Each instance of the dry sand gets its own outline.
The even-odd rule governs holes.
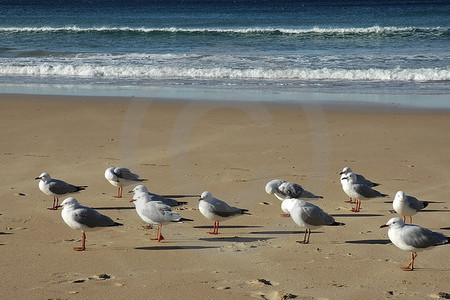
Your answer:
[[[360,107],[346,113],[347,107],[263,104],[259,103],[148,101],[132,98],[106,98],[0,95],[1,136],[0,235],[1,294],[3,299],[222,299],[279,299],[297,296],[297,299],[386,299],[415,299],[438,298],[449,292],[450,258],[449,245],[419,253],[414,272],[403,272],[400,267],[408,262],[410,255],[388,243],[387,230],[378,228],[396,214],[391,212],[393,195],[400,189],[423,200],[435,201],[413,218],[415,223],[449,235],[450,163],[450,112],[408,111],[393,107]],[[104,179],[104,170],[110,166],[126,166],[148,179],[147,186],[155,193],[177,196],[190,203],[178,211],[183,217],[195,219],[193,223],[173,224],[163,227],[164,242],[149,241],[156,231],[145,229],[128,198],[114,199],[116,189]],[[87,233],[87,251],[75,252],[72,248],[80,245],[81,233],[68,227],[61,218],[60,211],[47,210],[53,200],[38,190],[38,181],[33,179],[44,171],[73,184],[88,185],[87,190],[75,195],[81,204],[95,208],[125,225]],[[280,201],[264,192],[264,185],[274,177],[300,183],[304,188],[325,197],[314,202],[341,222],[346,222],[346,227],[326,227],[313,231],[309,245],[295,243],[303,238],[303,231],[289,218],[281,218]],[[381,184],[377,189],[391,197],[364,201],[360,214],[351,213],[347,198],[341,188],[338,174],[345,165]],[[249,209],[252,213],[223,222],[217,237],[207,234],[213,224],[198,212],[198,196],[204,189],[233,205]]]

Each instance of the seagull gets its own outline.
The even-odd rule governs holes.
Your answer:
[[[428,206],[429,202],[421,201],[414,197],[406,195],[403,191],[398,191],[395,196],[393,203],[393,207],[396,212],[403,217],[403,221],[406,222],[406,216],[409,216],[409,220],[412,225],[412,216],[418,213],[419,211]]]
[[[375,187],[380,185],[381,184],[375,183],[367,179],[362,175],[358,174],[355,173],[357,180],[357,181],[362,182],[366,184],[370,187]],[[342,171],[338,174],[341,175],[350,173],[354,173],[350,167],[344,167]]]
[[[52,179],[49,173],[44,172],[40,176],[35,178],[35,180],[40,180],[39,185],[39,189],[45,194],[49,196],[53,196],[53,206],[47,209],[53,210],[57,210],[59,200],[58,196],[60,196],[80,192],[78,191],[85,190],[86,186],[76,186],[68,183],[61,180],[56,179]]]
[[[313,204],[309,203],[302,199],[285,199],[282,205],[288,210],[291,217],[296,224],[302,227],[306,228],[304,237],[303,241],[296,241],[299,243],[308,244],[310,239],[311,229],[319,228],[325,226],[344,226],[344,223],[336,222],[334,218],[325,212],[317,206]]]
[[[135,207],[138,214],[146,223],[154,225],[158,224],[157,232],[157,236],[154,240],[161,242],[164,238],[161,233],[162,225],[170,223],[179,223],[185,221],[194,221],[190,219],[183,218],[177,213],[173,211],[170,206],[165,204],[161,201],[157,201],[147,200],[150,198],[143,196],[146,194],[142,193],[140,195],[130,201],[135,204]]]
[[[73,229],[80,229],[82,232],[82,247],[73,247],[77,251],[83,251],[86,249],[85,246],[86,238],[85,231],[91,231],[96,230],[103,227],[122,226],[122,224],[116,222],[107,216],[102,214],[91,208],[80,205],[78,201],[74,197],[69,197],[64,200],[61,204],[62,209],[61,214],[64,221],[67,225]]]
[[[361,204],[360,200],[364,199],[368,199],[378,197],[387,197],[388,195],[379,192],[373,189],[366,184],[362,182],[357,181],[356,176],[353,172],[349,172],[351,173],[341,175],[341,181],[342,187],[344,191],[350,198],[356,200],[356,205],[354,209],[351,210],[354,212],[359,212]]]
[[[411,260],[408,265],[402,266],[402,269],[406,271],[412,271],[414,268],[414,261],[417,256],[417,252],[426,250],[432,247],[448,244],[450,238],[439,232],[434,232],[426,228],[416,225],[405,224],[401,218],[392,218],[385,224],[380,226],[380,228],[389,227],[388,234],[389,238],[393,244],[402,250],[409,251],[411,252]]]
[[[133,188],[132,192],[134,192],[134,194],[133,199],[137,199],[138,196],[142,197],[146,197],[149,201],[160,201],[167,205],[172,206],[170,207],[181,206],[189,203],[187,202],[180,202],[176,200],[164,197],[160,195],[152,193],[149,192],[146,186],[142,185],[137,185],[137,186]]]
[[[121,167],[111,167],[105,170],[105,178],[114,186],[118,187],[118,192],[117,196],[112,197],[118,198],[122,198],[123,188],[125,186],[144,181],[147,179],[139,179],[139,175],[132,173],[129,169]]]
[[[311,199],[312,198],[324,198],[321,196],[317,196],[310,192],[303,189],[300,185],[295,183],[289,182],[279,179],[274,179],[266,184],[265,189],[266,193],[270,194],[274,194],[278,199],[282,201],[286,199],[290,199],[292,198],[296,199],[305,198]],[[280,215],[283,217],[289,217],[289,213],[285,210],[284,210],[282,205],[282,209],[285,213]]]
[[[204,191],[201,195],[199,199],[199,210],[206,218],[210,220],[214,220],[213,231],[209,234],[218,234],[219,222],[229,219],[229,218],[244,214],[249,214],[247,209],[241,209],[234,207],[230,206],[225,202],[216,198],[208,191]]]

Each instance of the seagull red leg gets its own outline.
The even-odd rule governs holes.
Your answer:
[[[358,199],[356,199],[356,203],[355,208],[354,208],[350,211],[355,212],[359,212],[360,210],[360,200]]]
[[[218,223],[218,221],[214,221],[213,231],[211,232],[207,232],[210,234],[214,234],[214,235],[218,234],[219,221]]]
[[[122,197],[121,188],[119,185],[117,192],[117,193],[118,194],[111,197],[117,198],[121,198]]]
[[[157,240],[159,242],[162,240],[164,240],[164,238],[161,234],[162,223],[161,225],[161,222],[158,226],[157,230],[157,234],[156,238],[152,238],[151,240]]]
[[[53,199],[53,203],[52,207],[46,208],[49,210],[57,210],[58,206],[57,208],[57,198],[55,195]]]
[[[218,234],[219,226],[219,221],[217,221],[217,224],[215,234]]]
[[[405,271],[413,271],[414,269],[414,261],[417,256],[417,252],[411,252],[411,261],[407,264],[409,265],[402,266],[402,269]]]
[[[82,233],[82,246],[80,247],[74,247],[74,250],[79,251],[83,251],[85,250],[85,246],[86,236],[84,230]]]

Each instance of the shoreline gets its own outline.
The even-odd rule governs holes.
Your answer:
[[[14,98],[22,100],[43,99],[57,99],[65,101],[102,101],[125,102],[130,102],[130,101],[151,103],[152,102],[164,104],[183,104],[195,102],[208,104],[224,104],[232,106],[246,105],[263,105],[271,107],[313,107],[324,111],[335,112],[373,112],[396,113],[432,113],[445,114],[450,113],[450,105],[447,107],[422,107],[403,105],[396,103],[382,103],[358,101],[321,101],[313,102],[312,100],[306,101],[250,101],[242,101],[222,99],[223,100],[213,99],[177,98],[169,97],[165,98],[161,97],[141,97],[129,96],[79,95],[39,94],[15,93],[0,93],[0,101],[9,98]]]

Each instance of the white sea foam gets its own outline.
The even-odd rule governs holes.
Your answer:
[[[135,64],[125,65],[109,65],[105,66],[94,64],[42,63],[36,65],[28,64],[16,65],[0,64],[0,76],[49,76],[72,77],[95,77],[108,78],[163,79],[223,79],[262,80],[330,80],[353,81],[404,81],[408,82],[441,81],[450,81],[450,68],[404,68],[383,69],[375,68],[366,69],[300,68],[283,69],[265,68],[249,68],[243,69],[223,67],[201,68],[173,66],[140,66]]]
[[[387,27],[377,26],[354,28],[323,28],[319,27],[305,28],[267,28],[261,27],[239,28],[193,28],[165,27],[161,28],[153,27],[148,28],[144,27],[81,27],[75,26],[53,27],[43,26],[45,27],[0,27],[0,32],[136,32],[149,33],[158,32],[181,33],[221,33],[244,34],[274,34],[278,33],[283,34],[299,35],[306,34],[336,34],[340,35],[351,34],[371,34],[394,33],[413,32],[419,31],[422,33],[441,34],[449,31],[449,29],[438,27]]]

